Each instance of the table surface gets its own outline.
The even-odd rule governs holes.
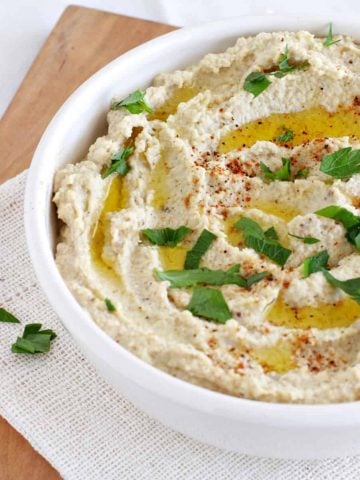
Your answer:
[[[66,9],[45,43],[0,122],[0,147],[2,154],[0,177],[0,184],[28,167],[37,144],[46,126],[54,114],[71,92],[93,73],[110,61],[126,51],[150,39],[173,30],[172,26],[132,18],[76,6],[71,6]],[[37,453],[25,439],[0,417],[0,480],[54,480],[60,478],[59,474]]]

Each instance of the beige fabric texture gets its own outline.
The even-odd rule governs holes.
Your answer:
[[[137,409],[102,380],[81,354],[47,301],[36,280],[27,251],[23,222],[23,201],[26,172],[0,186],[0,306],[7,308],[21,320],[22,325],[0,323],[0,412],[60,473],[65,480],[236,480],[358,480],[360,476],[360,457],[311,461],[298,461],[258,458],[224,451],[194,441],[160,424]],[[11,353],[10,346],[22,332],[24,323],[41,322],[45,327],[54,329],[58,335],[49,353],[31,356]]]

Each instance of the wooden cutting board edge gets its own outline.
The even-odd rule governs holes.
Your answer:
[[[146,41],[175,29],[176,27],[77,6],[69,6],[65,10],[44,44],[25,77],[12,101],[0,121],[0,147],[2,154],[0,177],[0,184],[28,167],[37,144],[49,121],[64,101],[83,81],[100,68],[126,51]],[[24,438],[0,416],[0,480],[60,480],[60,476],[48,462],[38,454]]]

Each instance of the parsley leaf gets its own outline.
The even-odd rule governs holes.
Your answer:
[[[359,277],[343,281],[336,279],[330,272],[323,268],[321,270],[326,279],[333,287],[341,289],[343,291],[358,303],[360,304],[360,279]]]
[[[295,174],[295,178],[307,178],[309,174],[309,169],[305,168],[302,169],[301,169]]]
[[[217,323],[223,324],[232,317],[231,313],[227,304],[221,291],[210,288],[202,287],[194,287],[193,294],[187,309],[195,315],[206,319],[215,321]]]
[[[342,223],[346,231],[346,237],[350,243],[356,246],[357,249],[360,250],[360,217],[356,216],[350,211],[342,207],[334,205],[331,205],[315,212],[317,215],[333,219]]]
[[[137,114],[141,113],[145,111],[149,113],[153,113],[153,110],[146,102],[144,98],[145,92],[140,90],[136,90],[136,91],[130,94],[124,99],[120,101],[113,102],[111,106],[111,110],[117,110],[122,108],[126,108],[130,113]]]
[[[294,137],[294,133],[292,130],[285,127],[283,127],[283,133],[275,137],[275,141],[282,142],[280,143],[285,143],[291,141]]]
[[[333,153],[324,156],[321,161],[320,167],[320,171],[338,179],[343,179],[351,176],[355,174],[360,173],[360,149],[354,150],[350,147],[346,147],[339,150]]]
[[[303,243],[308,244],[314,244],[320,242],[320,240],[314,237],[308,236],[303,237],[288,233],[289,236],[296,238],[303,241]]]
[[[187,270],[191,269],[195,269],[199,267],[200,262],[201,258],[211,246],[212,242],[216,239],[216,235],[205,229],[204,229],[200,235],[197,241],[191,250],[187,252],[184,268]]]
[[[111,157],[111,162],[109,167],[105,171],[102,175],[103,180],[110,175],[115,172],[122,176],[126,175],[130,169],[129,165],[126,161],[129,156],[134,152],[134,147],[126,147],[123,149],[121,148],[118,152]]]
[[[244,90],[252,94],[255,98],[264,91],[271,83],[265,74],[261,72],[251,72],[246,78],[243,86]]]
[[[313,273],[317,272],[327,267],[328,259],[329,261],[329,256],[328,252],[325,250],[316,254],[305,259],[303,265],[303,273],[305,278],[309,276]]]
[[[11,350],[15,353],[25,353],[29,354],[44,353],[49,351],[51,342],[56,336],[55,332],[50,329],[41,330],[42,324],[38,323],[32,324],[27,324],[24,329],[22,337],[18,337],[16,341],[12,346]]]
[[[265,237],[270,240],[278,240],[278,235],[274,227],[271,227],[265,231],[264,234]]]
[[[158,279],[162,281],[169,281],[171,287],[176,288],[187,287],[200,284],[213,285],[219,285],[217,286],[232,284],[237,285],[244,288],[248,288],[255,283],[270,275],[268,272],[260,272],[247,278],[243,277],[239,274],[240,265],[235,265],[226,271],[220,270],[213,270],[206,268],[179,271],[173,270],[163,272],[154,270]]]
[[[162,246],[166,246],[175,247],[178,243],[182,241],[185,236],[193,230],[185,226],[181,226],[176,229],[169,228],[155,229],[150,229],[150,228],[142,230],[142,234],[146,236],[151,243],[157,245]]]
[[[265,178],[266,178],[273,181],[276,180],[283,181],[287,181],[290,179],[291,171],[291,163],[289,158],[282,158],[282,167],[281,167],[277,170],[273,172],[262,162],[260,163],[260,167],[261,169],[264,173]]]
[[[309,67],[309,63],[307,62],[302,63],[304,64],[296,65],[290,65],[289,63],[288,52],[288,46],[286,46],[285,49],[284,53],[281,54],[279,58],[277,68],[278,66],[278,70],[271,73],[273,75],[278,78],[281,78],[290,73],[296,70],[303,70]]]
[[[324,46],[327,47],[328,47],[339,42],[340,40],[341,39],[335,40],[333,40],[332,25],[332,23],[329,24],[328,32],[327,36],[323,43]]]
[[[117,311],[116,310],[116,308],[113,304],[110,299],[106,298],[105,297],[104,302],[106,306],[108,311],[111,312]]]
[[[20,323],[20,321],[13,315],[9,312],[3,308],[0,308],[0,322],[13,323]]]
[[[254,221],[243,216],[234,226],[238,229],[242,231],[244,235],[245,245],[250,248],[252,248],[257,252],[266,256],[279,265],[284,265],[291,254],[291,250],[284,247],[276,240],[267,238],[260,226]]]

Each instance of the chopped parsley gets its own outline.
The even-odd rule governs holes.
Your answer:
[[[16,341],[11,348],[12,352],[17,353],[24,353],[29,354],[44,353],[49,351],[52,340],[57,337],[54,331],[50,329],[41,330],[42,324],[38,323],[34,323],[32,324],[27,324],[24,329],[22,337],[18,337]]]
[[[257,252],[266,256],[279,265],[283,266],[291,254],[291,250],[284,247],[276,240],[272,238],[268,239],[258,223],[248,218],[243,217],[233,226],[242,231],[244,235],[245,245],[250,248],[252,248]]]
[[[110,299],[106,298],[104,300],[105,306],[106,304],[107,309],[109,312],[113,312],[116,311],[116,307],[114,305],[111,301]]]
[[[223,324],[232,317],[231,313],[227,304],[221,291],[215,289],[204,287],[195,286],[193,292],[190,302],[187,308],[190,312],[197,316],[213,321],[217,323]]]
[[[153,244],[161,246],[167,246],[174,247],[183,240],[186,235],[192,231],[191,229],[185,226],[181,226],[176,229],[169,228],[155,229],[150,229],[150,228],[142,230],[142,234],[147,237],[149,241]]]
[[[360,278],[355,278],[343,281],[337,279],[328,271],[323,267],[321,270],[326,279],[333,287],[341,289],[345,293],[358,303],[360,304]]]
[[[252,94],[255,98],[270,86],[271,82],[269,78],[272,75],[277,78],[281,78],[294,71],[299,70],[303,70],[309,67],[309,63],[305,62],[299,65],[292,65],[289,63],[288,52],[288,46],[286,46],[285,50],[280,56],[278,62],[274,71],[268,73],[264,73],[259,71],[255,71],[248,74],[245,79],[243,86],[244,90]]]
[[[282,143],[285,143],[291,141],[294,137],[294,133],[292,130],[285,127],[283,127],[283,133],[275,137],[275,141]]]
[[[321,161],[320,167],[320,171],[338,179],[342,179],[347,178],[355,174],[360,173],[360,149],[352,150],[352,147],[346,147],[339,150],[330,154],[324,156]]]
[[[144,112],[152,113],[153,109],[147,104],[144,98],[145,92],[140,90],[136,90],[136,91],[130,94],[124,99],[120,101],[116,101],[111,104],[111,110],[117,110],[122,108],[126,108],[130,113],[134,114],[138,114]]]
[[[327,268],[327,264],[329,259],[329,255],[327,251],[325,250],[316,254],[305,259],[303,265],[303,273],[305,278],[309,276],[313,273],[320,271],[325,268]]]
[[[331,205],[315,212],[317,215],[332,219],[342,223],[342,224],[346,230],[346,237],[350,243],[354,245],[360,251],[360,217],[357,216],[350,211],[342,207],[334,205]]]
[[[169,281],[171,287],[175,288],[188,287],[201,284],[210,285],[215,285],[219,286],[231,284],[237,285],[244,288],[248,288],[252,285],[260,281],[264,278],[270,275],[268,272],[259,272],[247,278],[244,277],[239,274],[240,265],[235,265],[226,271],[220,270],[213,270],[206,268],[202,268],[198,269],[177,271],[174,270],[161,272],[162,271],[155,271],[157,278],[162,281]]]
[[[187,270],[192,269],[196,269],[200,266],[200,261],[202,257],[210,247],[213,242],[216,238],[216,235],[209,231],[204,229],[200,235],[197,241],[191,250],[187,252],[184,268]]]
[[[289,158],[282,158],[282,167],[281,167],[277,170],[273,172],[262,162],[260,163],[260,167],[264,174],[265,178],[266,178],[273,181],[276,180],[283,181],[287,181],[290,179],[291,173],[291,163]]]
[[[265,74],[261,72],[251,72],[246,78],[243,86],[244,90],[252,94],[255,98],[264,91],[271,83]]]
[[[340,40],[341,39],[335,40],[333,39],[332,24],[333,23],[330,23],[328,29],[328,33],[326,38],[323,43],[324,46],[327,47],[328,47],[339,42]]]
[[[5,309],[4,308],[0,308],[0,322],[11,323],[20,323],[20,321],[12,314]]]
[[[288,233],[288,235],[292,237],[303,241],[303,243],[308,244],[314,244],[320,242],[320,240],[314,237],[308,236],[303,237]]]
[[[301,169],[295,174],[295,178],[307,178],[309,174],[309,169],[305,168],[302,169]]]
[[[102,175],[103,180],[104,179],[113,173],[116,173],[122,176],[126,175],[130,169],[130,168],[126,160],[134,151],[134,147],[124,147],[126,148],[121,148],[118,152],[111,157],[111,162],[109,167],[105,171]]]

